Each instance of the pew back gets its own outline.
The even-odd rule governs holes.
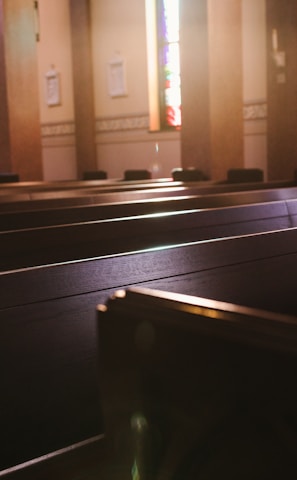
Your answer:
[[[100,220],[117,217],[125,217],[139,215],[143,215],[185,210],[218,208],[230,206],[236,206],[254,203],[279,202],[286,202],[286,206],[292,217],[296,216],[296,207],[297,187],[283,189],[273,189],[248,191],[219,194],[189,195],[175,196],[173,191],[171,196],[161,196],[154,198],[148,198],[119,202],[117,193],[111,196],[108,203],[104,202],[96,204],[85,204],[68,206],[58,205],[52,207],[8,212],[0,212],[0,231],[39,227]]]
[[[49,226],[7,231],[0,232],[1,255],[0,260],[0,270],[4,270],[37,265],[82,259],[128,251],[214,238],[219,238],[287,228],[295,224],[295,216],[289,214],[286,202],[281,201],[219,208],[214,208],[184,211],[172,211],[149,215],[141,215],[54,226]]]
[[[96,324],[95,305],[106,302],[110,295],[118,289],[134,285],[202,296],[285,313],[296,313],[296,291],[291,279],[296,270],[297,256],[297,229],[281,231],[179,245],[100,257],[90,259],[9,271],[0,273],[1,379],[2,383],[1,408],[1,450],[0,469],[4,470],[18,464],[66,448],[83,441],[97,438],[104,430],[98,386]]]
[[[23,211],[35,209],[40,209],[59,208],[64,206],[87,205],[109,202],[136,201],[151,198],[192,195],[200,195],[237,192],[261,191],[266,190],[277,189],[284,190],[296,187],[296,183],[291,181],[260,182],[245,184],[241,183],[237,184],[224,184],[212,182],[191,182],[187,183],[183,182],[158,182],[144,181],[140,184],[135,182],[130,182],[118,183],[110,185],[101,185],[94,188],[56,188],[38,187],[37,191],[30,191],[30,189],[18,190],[13,190],[10,194],[8,189],[2,192],[0,196],[0,208],[1,212],[8,212]],[[288,198],[280,196],[279,198]],[[295,198],[291,196],[289,198]]]
[[[98,353],[100,373],[99,377],[107,438],[111,441],[114,455],[111,461],[121,471],[123,479],[128,479],[131,468],[142,478],[254,478],[295,478],[297,471],[296,451],[297,351],[297,318],[196,297],[146,289],[134,288],[118,292],[105,304],[98,307]]]

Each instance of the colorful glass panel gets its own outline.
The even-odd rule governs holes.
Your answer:
[[[179,39],[179,0],[160,0],[159,7],[159,50],[160,68],[161,120],[161,126],[164,128],[179,128],[181,125],[181,100],[180,77],[180,62]]]

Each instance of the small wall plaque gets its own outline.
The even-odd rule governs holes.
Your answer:
[[[48,106],[53,106],[60,105],[61,103],[60,86],[60,81],[59,74],[53,67],[45,74],[46,84],[46,102]]]
[[[125,63],[123,59],[119,57],[111,60],[108,63],[108,92],[111,97],[119,97],[127,95],[126,80],[125,75]]]

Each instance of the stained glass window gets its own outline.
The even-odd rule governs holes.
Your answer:
[[[161,129],[178,129],[181,125],[181,99],[180,76],[180,61],[179,38],[179,0],[157,0],[158,30],[158,51],[160,105],[160,125]]]

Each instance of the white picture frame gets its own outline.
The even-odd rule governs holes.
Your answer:
[[[116,58],[109,61],[107,67],[108,68],[107,72],[108,90],[109,96],[113,98],[118,97],[127,96],[126,77],[126,73],[125,62],[123,58]]]
[[[45,82],[46,80],[45,90],[46,102],[48,106],[56,106],[61,104],[60,81],[60,76],[58,72],[53,68],[52,67],[45,75]]]

